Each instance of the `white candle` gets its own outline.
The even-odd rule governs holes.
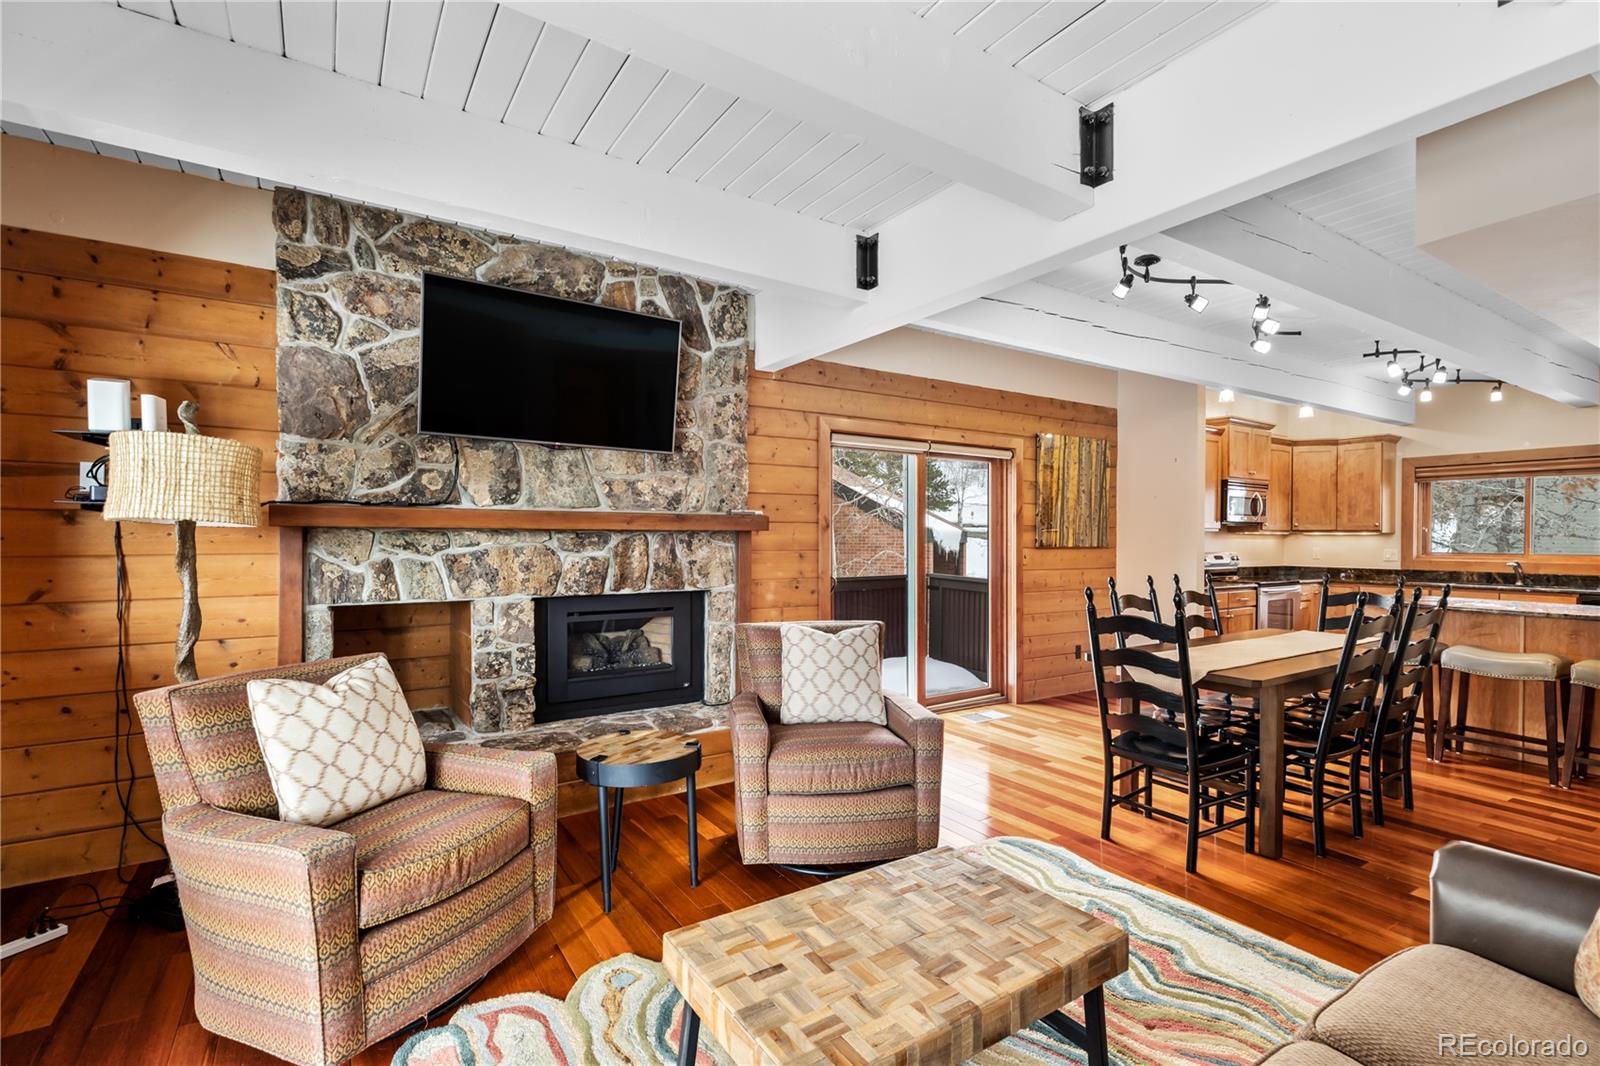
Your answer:
[[[161,396],[147,393],[140,396],[141,421],[141,430],[165,432],[168,428],[167,401]]]
[[[111,432],[131,429],[131,384],[128,380],[112,379],[88,379],[87,384],[87,429],[96,432]]]

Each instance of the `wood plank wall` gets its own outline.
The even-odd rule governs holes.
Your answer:
[[[775,374],[752,372],[750,391],[750,506],[770,515],[770,530],[753,535],[752,602],[755,620],[817,618],[827,582],[819,572],[818,434],[820,417],[857,418],[900,423],[907,435],[960,442],[962,432],[1007,434],[1027,439],[1019,460],[1019,513],[1015,521],[1021,604],[1018,698],[1028,701],[1089,688],[1088,662],[1074,658],[1075,647],[1087,644],[1082,589],[1086,583],[1101,587],[1114,572],[1115,510],[1112,515],[1112,546],[1102,549],[1040,549],[1033,547],[1036,433],[1054,432],[1106,437],[1112,441],[1112,501],[1115,497],[1116,410],[1111,408],[875,371],[815,360]]]
[[[95,447],[54,435],[51,429],[84,427],[86,378],[131,378],[135,397],[146,390],[166,397],[174,417],[179,400],[195,399],[204,432],[240,439],[263,450],[262,497],[275,495],[272,467],[277,424],[274,387],[275,279],[271,271],[8,227],[3,230],[0,344],[0,593],[0,749],[0,858],[5,886],[107,868],[116,862],[121,813],[112,785],[115,642],[113,527],[98,515],[51,503],[77,481],[77,464],[101,454]],[[196,657],[202,677],[276,662],[276,531],[260,530],[200,530],[198,548],[204,623]],[[171,527],[130,523],[123,528],[131,587],[129,681],[134,690],[170,683],[179,606]],[[141,824],[158,834],[159,805],[142,740],[135,737],[133,810]],[[129,833],[128,858],[141,861],[158,853],[136,833]]]

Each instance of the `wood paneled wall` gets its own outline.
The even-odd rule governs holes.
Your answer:
[[[0,792],[0,861],[6,886],[100,869],[115,864],[122,816],[113,787],[115,639],[113,527],[96,514],[52,502],[78,481],[78,463],[96,458],[101,450],[50,431],[85,426],[85,379],[92,377],[130,378],[135,396],[148,391],[165,396],[173,413],[184,398],[198,401],[203,431],[244,441],[262,449],[264,499],[276,493],[272,470],[277,421],[274,385],[275,279],[271,271],[7,227],[3,232],[3,331],[0,341],[0,659]],[[196,657],[202,677],[276,662],[276,531],[200,530],[198,552],[204,622]],[[129,685],[134,691],[170,682],[179,606],[171,527],[130,523],[122,530],[131,587]],[[135,737],[133,808],[139,822],[158,834],[159,805],[142,739]],[[158,853],[136,833],[129,832],[128,858],[142,861]]]
[[[1089,688],[1088,663],[1074,655],[1087,641],[1082,589],[1085,584],[1100,586],[1114,573],[1116,516],[1113,502],[1111,546],[1101,549],[1039,549],[1034,547],[1035,463],[1036,433],[1053,432],[1102,437],[1112,440],[1111,499],[1115,501],[1115,447],[1117,411],[1111,408],[812,361],[775,374],[752,372],[750,390],[750,507],[767,512],[771,529],[754,534],[751,601],[755,620],[817,618],[828,583],[819,566],[818,521],[826,500],[819,501],[819,418],[862,419],[899,424],[908,436],[961,443],[973,434],[1001,434],[1025,438],[1023,453],[1018,458],[1018,513],[1014,519],[1020,590],[1017,699],[1032,700]]]

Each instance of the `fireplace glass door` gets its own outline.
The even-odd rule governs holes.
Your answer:
[[[537,601],[538,721],[699,700],[703,692],[703,594],[698,592],[548,598]]]

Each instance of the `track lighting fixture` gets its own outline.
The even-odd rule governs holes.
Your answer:
[[[1273,318],[1269,317],[1261,321],[1259,326],[1261,333],[1268,335],[1274,335],[1278,333],[1281,327],[1281,323]]]
[[[1407,380],[1403,379],[1397,388],[1397,392],[1399,396],[1404,397],[1408,396],[1412,393],[1412,388]]]
[[[1433,383],[1442,384],[1448,380],[1448,375],[1441,362],[1436,364],[1432,377]]]
[[[1270,300],[1264,295],[1260,295],[1256,304],[1252,312],[1252,321],[1259,323],[1263,322],[1269,318]]]
[[[1125,274],[1118,282],[1112,291],[1113,295],[1118,299],[1124,299],[1131,291],[1133,284],[1133,276],[1130,274]]]
[[[1381,342],[1375,341],[1373,351],[1361,353],[1362,358],[1384,359],[1385,374],[1397,382],[1397,394],[1402,397],[1410,396],[1417,387],[1417,402],[1430,403],[1434,401],[1433,385],[1483,383],[1492,385],[1489,396],[1489,402],[1503,402],[1503,383],[1495,379],[1462,377],[1462,370],[1448,371],[1441,359],[1428,360],[1418,349],[1382,349]],[[1416,368],[1408,369],[1401,364],[1400,356],[1418,356]]]
[[[1490,402],[1502,402],[1504,397],[1502,383],[1496,382],[1491,390],[1488,397]]]
[[[1258,336],[1251,342],[1250,347],[1259,354],[1266,355],[1271,351],[1272,345],[1265,337]]]
[[[1386,369],[1387,375],[1391,378],[1399,378],[1404,372],[1397,359],[1391,358],[1386,365]]]
[[[1431,384],[1425,384],[1418,396],[1419,402],[1428,403],[1433,400],[1433,394]]]
[[[1191,292],[1184,297],[1185,302],[1191,310],[1197,313],[1203,312],[1208,305],[1209,301],[1206,297],[1200,295],[1196,290],[1198,279],[1192,276],[1189,281]]]
[[[1315,411],[1312,405],[1308,404],[1302,404],[1299,409],[1298,413],[1298,417],[1303,419],[1315,417]]]
[[[1229,388],[1224,388],[1219,391],[1218,400],[1221,403],[1231,403],[1235,401],[1235,393],[1233,389]]]

